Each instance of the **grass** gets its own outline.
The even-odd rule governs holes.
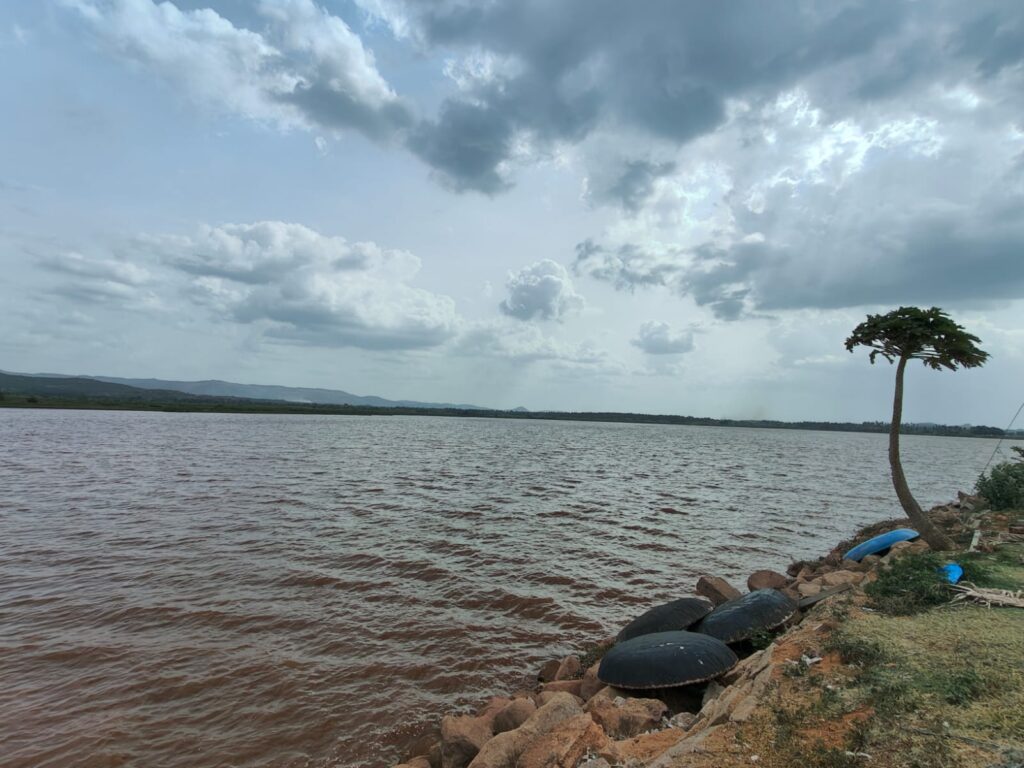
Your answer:
[[[978,553],[965,553],[953,556],[930,553],[903,556],[879,572],[879,578],[864,589],[871,600],[872,606],[890,615],[912,615],[930,608],[948,603],[951,595],[946,580],[939,570],[947,562],[958,562],[965,571],[961,580],[982,587],[1009,589],[1020,582],[1020,575],[1011,561],[1014,555],[1008,551],[997,556]]]
[[[811,768],[847,768],[880,765],[895,768],[1021,768],[1024,764],[1024,610],[970,605],[947,606],[950,596],[938,579],[938,590],[931,579],[934,567],[948,560],[937,556],[907,557],[897,561],[871,599],[877,606],[892,608],[897,600],[913,602],[913,610],[843,611],[821,610],[821,618],[838,623],[821,646],[828,660],[798,675],[785,668],[769,707],[746,735],[764,768],[804,766]],[[956,558],[979,584],[1009,589],[1024,589],[1024,547],[1014,545],[992,553]]]

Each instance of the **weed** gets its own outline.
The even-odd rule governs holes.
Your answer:
[[[840,631],[835,631],[826,642],[825,647],[827,651],[837,652],[844,663],[865,666],[883,662],[889,658],[889,653],[882,644],[874,640],[850,636]]]
[[[891,615],[911,615],[923,610],[949,601],[949,593],[943,577],[938,570],[945,561],[936,554],[922,554],[906,555],[894,561],[889,568],[880,571],[878,579],[866,587],[865,591],[871,599],[873,606]]]
[[[590,646],[579,656],[582,670],[586,670],[595,663],[601,660],[607,651],[614,645],[616,641],[612,640],[608,642],[597,642]]]
[[[936,694],[948,704],[959,706],[966,705],[998,690],[998,682],[984,676],[970,665],[960,669],[952,670],[941,670],[925,675],[921,686],[926,690]]]
[[[885,667],[874,667],[865,674],[863,679],[870,703],[880,715],[893,715],[913,710],[920,700],[920,692],[913,686],[911,677],[901,669]]]

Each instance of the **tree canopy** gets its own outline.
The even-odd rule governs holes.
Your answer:
[[[852,353],[858,344],[871,348],[870,363],[874,364],[876,356],[880,355],[890,362],[903,358],[920,359],[927,366],[936,370],[943,368],[956,371],[958,367],[971,368],[983,365],[989,355],[976,346],[980,339],[966,331],[937,306],[926,310],[915,307],[901,307],[883,315],[868,315],[867,319],[856,327],[845,342],[846,349]]]

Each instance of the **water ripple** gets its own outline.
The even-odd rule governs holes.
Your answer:
[[[0,410],[0,762],[13,767],[142,765],[185,766],[364,767],[389,765],[446,707],[469,706],[494,691],[518,688],[541,660],[613,631],[649,604],[687,594],[700,571],[711,570],[741,583],[749,571],[817,554],[861,524],[898,514],[888,482],[884,435],[470,419],[227,415],[7,410]],[[943,500],[971,484],[993,447],[988,440],[907,437],[906,470],[925,503]]]

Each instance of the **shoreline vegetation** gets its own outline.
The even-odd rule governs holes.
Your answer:
[[[1024,511],[991,511],[982,497],[959,494],[959,500],[928,510],[929,518],[956,542],[957,551],[936,553],[921,539],[896,543],[884,556],[870,555],[859,562],[842,559],[849,547],[907,523],[903,519],[871,524],[818,560],[793,562],[784,574],[759,570],[748,578],[747,589],[780,588],[802,607],[782,628],[734,648],[742,661],[715,682],[672,689],[629,691],[605,686],[597,677],[600,660],[616,638],[595,641],[577,654],[548,660],[523,690],[491,698],[474,711],[447,713],[408,744],[398,768],[731,768],[755,765],[759,768],[859,768],[876,764],[900,768],[1014,768],[1024,761]],[[706,575],[697,582],[695,593],[718,604],[741,593],[722,579]],[[937,569],[951,560],[963,565],[967,588],[947,586]]]
[[[299,403],[201,396],[158,390],[139,390],[139,396],[80,395],[49,392],[42,388],[25,391],[14,391],[0,387],[0,408],[41,408],[87,410],[117,410],[183,413],[293,414],[310,415],[419,416],[625,423],[661,424],[667,425],[876,433],[888,433],[890,424],[882,421],[861,423],[810,421],[791,422],[770,420],[726,419],[675,415],[619,412],[582,412],[396,407]],[[1024,431],[984,426],[903,423],[900,434],[915,435],[1024,439]]]

